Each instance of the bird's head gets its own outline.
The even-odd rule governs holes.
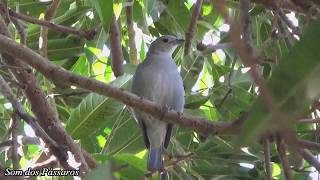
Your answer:
[[[182,39],[180,39],[174,36],[169,35],[165,35],[158,38],[150,44],[149,52],[156,53],[162,53],[169,54],[171,55],[179,44],[183,43],[185,41]]]

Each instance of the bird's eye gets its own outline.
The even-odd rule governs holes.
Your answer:
[[[169,41],[166,37],[165,39],[164,37],[163,42],[167,43]]]

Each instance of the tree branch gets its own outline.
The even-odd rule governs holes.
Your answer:
[[[124,59],[122,50],[121,39],[121,35],[117,21],[115,16],[113,14],[112,21],[110,28],[110,44],[111,48],[110,48],[112,59],[112,67],[114,75],[117,77],[123,74],[123,59]]]
[[[43,57],[48,58],[48,30],[50,29],[46,28],[48,27],[42,26],[40,31],[39,44],[39,52]],[[46,12],[46,13],[44,17],[44,21],[50,22],[55,15],[60,4],[60,0],[53,0]],[[49,97],[48,100],[58,120],[58,113],[56,105],[55,100],[53,97]],[[47,87],[46,94],[51,94],[53,89],[52,84],[45,79],[44,82],[45,86]]]
[[[137,50],[135,42],[135,32],[133,26],[133,14],[132,9],[134,0],[127,0],[128,3],[132,3],[132,5],[130,5],[126,6],[126,17],[128,33],[129,44],[130,52],[129,52],[131,63],[137,65],[139,62],[137,58]]]
[[[320,7],[320,2],[317,0],[313,1],[307,0],[291,0],[291,2],[296,6],[300,8],[298,9],[302,9],[305,14],[313,16],[317,16],[319,15]]]
[[[312,155],[312,154],[309,150],[305,149],[299,149],[299,152],[302,157],[312,166],[316,168],[319,173],[320,171],[320,163],[318,159]]]
[[[294,26],[293,24],[288,18],[285,14],[283,10],[280,7],[280,5],[282,2],[274,0],[272,0],[272,9],[279,17],[292,31],[292,33],[300,36],[300,30],[299,28]]]
[[[251,22],[249,13],[251,2],[251,0],[239,0],[239,5],[240,15],[239,13],[240,19],[240,25],[241,33],[243,37],[244,42],[247,43],[246,47],[251,48],[248,50],[252,51],[253,49],[252,35],[251,28]]]
[[[278,151],[281,163],[283,172],[285,176],[286,180],[293,180],[293,176],[290,168],[286,153],[286,149],[285,144],[282,138],[281,137],[277,137],[276,144],[277,142],[277,151]]]
[[[60,154],[61,152],[54,148],[50,149],[57,158],[62,157],[64,158],[58,160],[61,162],[66,162],[67,158],[67,150],[70,150],[74,154],[76,158],[81,164],[81,173],[88,171],[88,167],[85,161],[82,153],[78,145],[75,144],[70,136],[66,132],[61,124],[59,119],[55,115],[54,111],[50,105],[46,100],[45,96],[42,92],[38,81],[35,75],[31,72],[26,71],[22,70],[11,70],[19,82],[25,86],[24,92],[29,102],[30,102],[31,108],[41,126],[45,131],[48,134],[61,146],[66,147],[64,154]],[[2,56],[5,63],[11,66],[24,67],[28,65],[21,61],[25,57],[17,58],[9,53],[2,53]],[[9,39],[10,35],[2,18],[0,16],[0,24],[1,30],[0,34],[4,34],[7,36],[1,35],[0,36]],[[0,49],[2,49],[3,45],[0,45]],[[64,167],[67,167],[67,162]]]
[[[44,168],[55,168],[58,164],[58,163],[57,159],[52,156],[50,158],[40,163],[35,164],[32,168],[34,170],[40,170],[40,171]]]
[[[243,117],[233,122],[210,122],[203,118],[197,117],[186,116],[180,113],[171,110],[167,112],[164,112],[162,107],[148,100],[139,97],[129,92],[121,90],[120,89],[96,80],[80,76],[67,71],[45,59],[35,52],[25,46],[17,44],[16,42],[0,34],[0,52],[7,53],[18,58],[19,58],[35,68],[47,78],[53,81],[54,83],[68,86],[73,85],[103,95],[110,97],[134,108],[148,113],[154,116],[161,117],[163,118],[160,120],[179,125],[182,127],[192,129],[204,135],[210,135],[233,134],[239,133],[243,122],[246,117]]]
[[[319,152],[320,150],[320,144],[315,142],[304,140],[298,140],[299,146],[302,148],[304,148],[312,150]]]
[[[192,40],[196,32],[197,20],[199,18],[201,10],[201,8],[203,0],[197,0],[195,4],[194,5],[193,11],[189,26],[187,32],[185,34],[185,41],[184,54],[185,56],[189,54],[191,48]]]
[[[320,118],[315,118],[317,119],[301,119],[297,121],[300,123],[312,124],[315,123],[320,123]]]
[[[18,169],[20,168],[19,161],[18,149],[19,143],[18,145],[17,139],[20,123],[20,118],[18,114],[14,113],[12,115],[12,127],[11,125],[12,131],[11,130],[12,138],[12,159],[13,169]]]
[[[49,137],[38,124],[36,120],[25,112],[22,106],[18,100],[18,99],[15,98],[9,87],[1,76],[0,77],[0,88],[2,93],[9,101],[10,102],[17,113],[23,119],[33,128],[37,135],[41,137],[48,145],[50,147],[52,147],[56,149],[58,149],[61,147],[53,140],[52,140],[50,136]],[[60,157],[60,159],[66,158],[64,157]],[[58,153],[60,155],[64,153]],[[64,150],[59,150],[62,151]]]
[[[39,46],[39,51],[41,55],[47,58],[48,57],[47,48],[47,43],[48,37],[47,39],[48,33],[48,27],[42,26],[41,29],[40,33],[39,42],[40,48]],[[46,12],[45,16],[44,17],[44,21],[47,21],[49,23],[55,15],[60,3],[60,0],[53,0],[51,4]]]
[[[96,33],[96,29],[95,28],[87,31],[82,31],[78,30],[68,27],[60,25],[54,24],[50,22],[39,20],[30,16],[25,15],[17,13],[9,9],[8,11],[10,16],[33,24],[36,24],[47,27],[53,30],[69,34],[73,34],[84,38],[88,40],[92,40],[94,37]],[[0,2],[0,12],[1,14],[6,12],[5,9],[5,8]]]
[[[312,10],[316,5],[311,2],[307,0],[293,0],[289,1],[285,0],[286,1],[281,1],[280,8],[301,13],[307,14],[311,14]],[[272,0],[252,0],[252,2],[263,5],[268,8],[271,9],[272,9],[273,4]],[[320,4],[318,3],[317,5],[319,6]],[[312,4],[314,5],[309,5]]]
[[[27,34],[25,25],[19,20],[16,18],[12,17],[10,18],[12,22],[15,26],[17,30],[20,37],[20,40],[21,44],[26,44],[27,40]]]
[[[218,49],[226,49],[231,48],[233,47],[231,43],[225,43],[217,44],[213,44],[205,45],[201,43],[200,43],[198,44],[197,45],[197,50],[202,51],[203,54],[206,54],[214,52]]]
[[[266,138],[265,137],[264,144],[264,150],[265,164],[267,179],[268,180],[273,180],[272,175],[272,167],[270,155],[270,140]]]

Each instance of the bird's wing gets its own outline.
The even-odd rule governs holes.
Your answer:
[[[184,104],[184,90],[182,80],[179,74],[177,73],[175,73],[171,76],[172,80],[173,80],[171,85],[173,88],[171,89],[172,93],[170,93],[172,97],[168,97],[166,105],[171,109],[179,112],[183,112]],[[173,124],[169,123],[168,122],[166,135],[164,141],[164,148],[167,148],[170,142],[170,140],[173,128]]]
[[[143,63],[138,66],[136,71],[133,77],[131,92],[142,98],[144,98],[149,99],[150,93],[150,91],[148,83],[150,77],[144,75],[146,74],[142,73],[147,69]],[[140,126],[142,130],[143,134],[144,141],[147,149],[148,147],[149,149],[150,144],[147,133],[146,125],[144,121],[145,115],[142,113],[138,111],[134,110],[134,114],[135,118]]]

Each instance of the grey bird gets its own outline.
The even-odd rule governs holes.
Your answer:
[[[144,61],[138,65],[133,79],[132,88],[133,93],[143,98],[154,102],[163,107],[180,112],[183,112],[184,102],[184,91],[183,82],[176,65],[172,58],[172,54],[178,45],[185,41],[170,35],[165,35],[158,38],[151,43],[149,50]],[[152,172],[157,171],[161,172],[163,164],[163,150],[167,148],[169,144],[173,125],[160,120],[148,114],[135,110],[134,115],[142,130],[145,144],[148,150],[148,158],[147,169]]]

